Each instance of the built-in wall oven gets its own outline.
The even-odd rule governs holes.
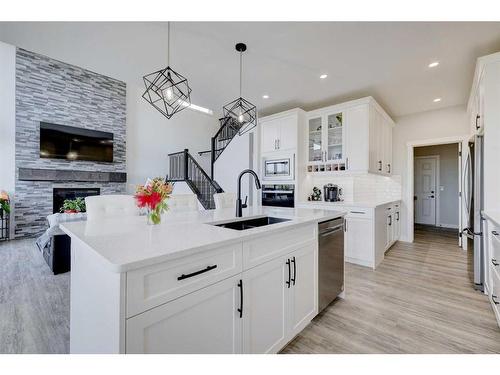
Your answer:
[[[262,185],[262,206],[287,207],[294,207],[294,184],[276,184],[272,185]]]
[[[280,158],[263,158],[263,181],[273,181],[294,180],[294,155],[284,157]]]

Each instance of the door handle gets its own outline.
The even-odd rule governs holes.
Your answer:
[[[291,280],[293,284],[291,285],[295,285],[296,279],[296,261],[295,257],[293,257],[291,262],[293,263],[293,278]]]
[[[238,286],[240,290],[240,308],[237,309],[240,315],[239,316],[241,319],[243,315],[243,284],[241,279],[240,278],[238,285]]]
[[[291,280],[291,268],[290,259],[287,259],[286,264],[288,267],[288,281],[286,281],[287,288],[290,288]]]

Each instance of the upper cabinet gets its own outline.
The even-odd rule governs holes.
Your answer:
[[[327,172],[334,173],[343,172],[364,173],[368,172],[385,175],[390,175],[392,171],[392,130],[394,123],[373,98],[369,97],[312,111],[307,114],[307,124],[304,136],[307,140],[306,164],[308,173]]]
[[[261,153],[266,153],[278,151],[295,151],[297,147],[298,129],[298,115],[297,111],[293,110],[281,114],[267,117],[259,120],[259,124],[261,125]]]

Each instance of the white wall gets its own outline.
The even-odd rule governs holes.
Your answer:
[[[459,188],[458,147],[458,143],[450,144],[432,146],[418,147],[414,148],[414,156],[422,156],[439,155],[439,185],[436,193],[438,198],[439,208],[439,216],[435,225],[452,228],[458,228],[459,222],[459,211],[458,198]]]
[[[218,120],[212,116],[186,109],[175,115],[169,121],[141,97],[144,88],[127,85],[127,166],[129,191],[133,190],[137,184],[143,183],[148,177],[165,176],[168,172],[168,154],[180,151],[187,148],[205,170],[209,174],[210,158],[205,156],[199,156],[198,152],[210,149],[211,137],[216,133],[218,126]]]
[[[4,43],[0,42],[0,190],[4,190],[8,192],[13,200],[13,196],[15,188],[15,47]],[[11,230],[15,224],[11,221]]]
[[[413,205],[413,200],[408,200],[408,171],[407,167],[408,159],[408,143],[420,141],[429,141],[429,144],[434,139],[457,137],[466,137],[469,131],[468,120],[465,106],[455,106],[439,110],[424,112],[396,118],[396,125],[393,131],[393,152],[394,174],[401,174],[402,192],[401,240],[409,240],[408,224],[407,219],[409,205]]]

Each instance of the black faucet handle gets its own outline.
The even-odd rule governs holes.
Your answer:
[[[245,201],[242,205],[242,208],[247,208],[248,206],[247,201],[248,203],[248,196],[245,197]]]

